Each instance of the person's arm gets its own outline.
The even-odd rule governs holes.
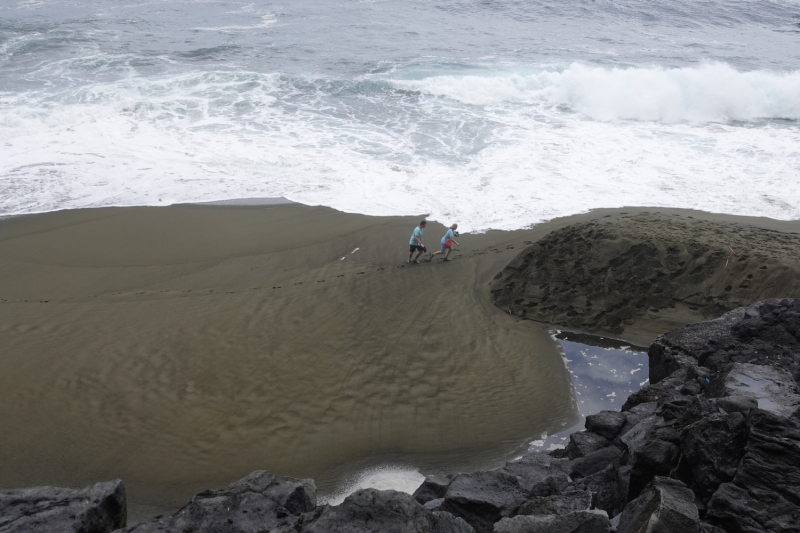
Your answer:
[[[451,239],[455,244],[460,246],[460,245],[455,239],[454,232],[453,232],[450,237],[450,241]]]

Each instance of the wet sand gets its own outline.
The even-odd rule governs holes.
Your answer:
[[[80,486],[99,480],[121,477],[128,486],[132,520],[178,506],[203,489],[228,483],[256,469],[317,480],[323,494],[355,470],[386,463],[452,470],[480,468],[497,463],[527,445],[529,437],[575,421],[577,417],[568,374],[545,327],[505,315],[489,302],[488,282],[538,231],[464,235],[454,261],[405,265],[408,239],[419,218],[374,218],[291,204],[273,207],[209,206],[80,210],[14,218],[0,222],[0,341],[3,345],[0,414],[4,427],[0,462],[0,487],[46,484]],[[425,241],[436,245],[445,228],[430,223]]]
[[[567,369],[546,325],[507,315],[492,304],[488,283],[525,245],[566,224],[637,210],[603,210],[558,220],[526,230],[462,236],[454,261],[405,265],[408,238],[420,217],[369,217],[292,204],[272,206],[187,206],[77,210],[0,220],[0,342],[2,358],[0,417],[5,423],[0,446],[0,488],[46,484],[79,487],[98,480],[122,478],[128,487],[131,522],[179,506],[202,489],[226,484],[256,469],[315,479],[324,495],[357,470],[387,463],[405,465],[428,472],[486,469],[525,449],[532,438],[574,425],[579,416]],[[431,222],[425,240],[435,250],[445,227]],[[699,217],[772,225],[779,222],[693,213]],[[648,326],[649,333],[660,329],[657,317]]]

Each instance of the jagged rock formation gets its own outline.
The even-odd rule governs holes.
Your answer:
[[[188,504],[171,516],[161,516],[122,531],[129,533],[181,532],[204,533],[244,533],[289,532],[311,533],[337,531],[364,533],[379,531],[386,533],[473,533],[473,529],[463,520],[448,513],[426,509],[410,495],[394,491],[381,491],[373,489],[359,490],[349,496],[338,506],[316,505],[316,487],[313,481],[273,475],[265,471],[257,471],[230,485],[198,494]]]
[[[621,412],[606,411],[587,417],[585,431],[572,434],[568,446],[547,456],[533,453],[494,471],[455,476],[445,489],[438,481],[436,491],[445,493],[438,506],[469,522],[479,532],[606,531],[613,526],[618,533],[697,532],[800,532],[800,396],[797,385],[800,372],[800,299],[769,300],[725,314],[718,319],[673,330],[658,338],[650,348],[650,384],[628,398]],[[416,494],[421,501],[434,492],[426,482]]]
[[[770,297],[800,297],[800,264],[797,259],[800,235],[734,224],[709,222],[675,215],[641,214],[617,219],[607,219],[572,225],[552,232],[520,253],[494,280],[491,287],[495,303],[504,311],[529,319],[572,327],[619,334],[642,322],[643,316],[664,323],[657,332],[720,315],[728,311]]]
[[[105,533],[126,526],[127,510],[124,484],[119,480],[97,483],[83,489],[74,489],[51,487],[35,487],[23,489],[0,490],[0,533],[37,533],[48,532]]]
[[[293,531],[304,513],[313,511],[316,506],[316,486],[311,479],[301,480],[273,475],[265,471],[257,471],[236,482],[223,488],[205,491],[194,497],[188,504],[171,516],[161,516],[123,531],[130,533],[147,533],[165,531],[190,531],[198,533],[220,531],[250,533],[265,531]]]

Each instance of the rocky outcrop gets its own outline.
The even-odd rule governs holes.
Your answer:
[[[323,506],[304,517],[304,522],[297,530],[303,533],[326,533],[334,531],[345,531],[355,533],[370,533],[378,531],[385,533],[473,533],[474,529],[463,520],[445,512],[438,511],[432,512],[426,509],[408,494],[390,490],[361,489],[348,496],[343,503],[337,506]]]
[[[696,532],[800,532],[800,396],[797,385],[800,356],[800,299],[767,300],[723,315],[718,319],[673,330],[658,338],[650,348],[650,384],[628,398],[620,412],[606,411],[587,417],[585,431],[572,434],[567,449],[553,452],[550,462],[533,453],[494,471],[455,476],[445,491],[441,507],[471,524],[477,532],[602,531],[612,527],[619,533]]]
[[[291,531],[297,526],[304,514],[316,510],[316,487],[311,479],[301,480],[273,475],[265,471],[257,471],[236,482],[223,488],[205,491],[195,496],[188,504],[172,515],[159,517],[124,530],[128,533],[152,533],[166,531],[190,531],[194,533],[209,533],[223,531],[234,533],[252,533],[266,531]]]
[[[549,234],[520,253],[493,281],[491,289],[495,303],[504,311],[524,318],[576,328],[607,331],[618,335],[646,318],[669,324],[665,329],[718,316],[727,311],[771,297],[800,296],[800,265],[797,261],[800,235],[735,224],[711,222],[674,215],[641,214],[634,216],[603,219],[569,226]]]
[[[242,533],[287,532],[311,533],[337,531],[364,533],[379,531],[386,533],[474,533],[474,529],[463,520],[443,511],[433,511],[423,506],[410,495],[402,492],[367,489],[356,491],[337,506],[324,505],[316,506],[316,488],[313,481],[273,475],[265,471],[257,471],[230,485],[198,494],[185,506],[173,515],[160,517],[124,530],[127,533],[151,533],[167,531],[200,533]]]
[[[37,487],[9,490],[0,490],[0,533],[36,533],[47,532],[106,533],[117,529],[126,525],[127,510],[124,484],[119,480],[107,482],[97,483],[83,489],[74,489],[51,487]]]

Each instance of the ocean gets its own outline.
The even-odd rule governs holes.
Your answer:
[[[161,205],[243,198],[274,197],[372,215],[428,214],[432,219],[470,231],[523,228],[544,220],[597,208],[639,205],[690,208],[722,213],[800,219],[800,4],[795,0],[549,0],[532,2],[512,0],[306,0],[286,3],[242,0],[1,0],[0,5],[0,216],[99,206]]]

